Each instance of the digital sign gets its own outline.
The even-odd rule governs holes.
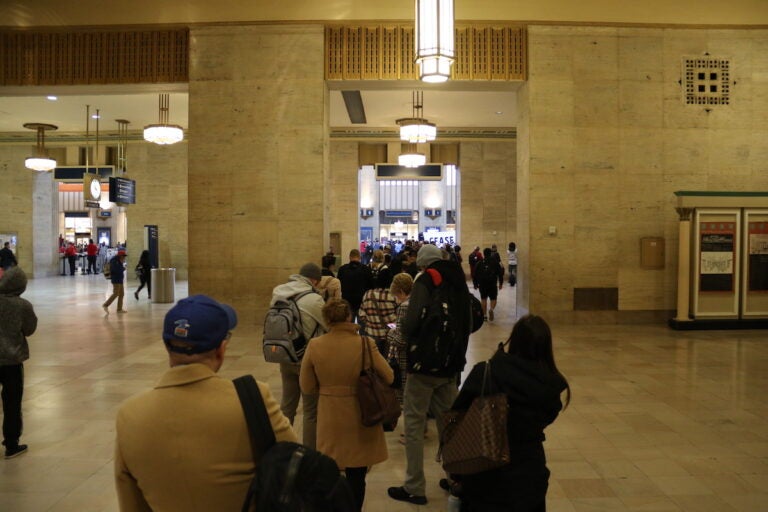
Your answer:
[[[135,204],[135,181],[130,179],[119,177],[109,177],[109,201],[119,204]]]

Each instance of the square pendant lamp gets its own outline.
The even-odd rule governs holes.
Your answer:
[[[454,0],[416,0],[415,27],[415,45],[416,53],[415,60],[419,67],[419,79],[426,82],[438,83],[447,81],[450,77],[450,69],[455,57],[454,46]]]

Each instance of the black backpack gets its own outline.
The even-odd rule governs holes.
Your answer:
[[[477,262],[475,269],[475,280],[479,283],[483,283],[487,284],[495,282],[497,278],[497,274],[493,270],[492,265],[496,265],[496,263],[484,259]]]
[[[482,309],[482,305],[479,299],[474,295],[470,293],[471,311],[471,320],[472,322],[470,332],[473,333],[477,331],[483,325],[484,321],[484,315]]]
[[[463,339],[461,320],[464,316],[459,310],[459,293],[470,295],[467,289],[458,290],[447,283],[436,269],[429,268],[418,280],[424,280],[430,290],[430,300],[421,312],[417,338],[409,342],[407,357],[407,368],[409,372],[438,376],[449,376],[463,368],[466,346]]]
[[[311,448],[292,442],[277,442],[260,392],[253,376],[245,375],[233,380],[248,424],[254,456],[259,462],[255,476],[252,480],[241,511],[248,512],[254,508],[258,511],[287,512],[357,512],[355,501],[349,485],[333,459]]]

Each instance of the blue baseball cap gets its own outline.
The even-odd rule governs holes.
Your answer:
[[[164,320],[163,339],[169,351],[187,354],[194,354],[206,352],[218,348],[227,337],[230,331],[237,326],[237,315],[231,306],[220,303],[205,295],[195,295],[181,300],[167,312]],[[168,342],[172,340],[176,340],[186,343],[183,347]]]

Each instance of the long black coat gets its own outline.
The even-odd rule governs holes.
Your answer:
[[[566,387],[565,380],[539,363],[506,353],[501,347],[491,359],[491,393],[503,392],[508,396],[509,411],[507,428],[510,447],[511,463],[505,467],[473,475],[466,475],[456,478],[462,483],[464,510],[490,512],[500,511],[511,512],[525,512],[543,510],[549,477],[543,446],[544,428],[554,421],[562,407],[560,395]],[[454,410],[467,410],[474,398],[480,396],[485,363],[476,364],[470,373],[453,405]]]

